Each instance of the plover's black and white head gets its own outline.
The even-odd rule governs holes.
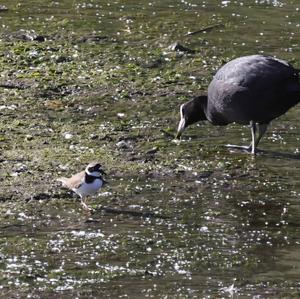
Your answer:
[[[62,182],[65,187],[73,191],[80,196],[82,205],[84,209],[89,210],[93,210],[85,202],[86,197],[98,192],[105,182],[102,176],[105,173],[102,168],[101,163],[95,162],[88,164],[85,170],[76,174],[69,178],[59,178],[58,181]]]

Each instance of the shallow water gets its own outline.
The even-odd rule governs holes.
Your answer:
[[[299,68],[300,5],[293,1],[82,1],[53,1],[48,3],[37,1],[0,3],[1,42],[0,147],[0,218],[0,297],[7,298],[122,298],[298,298],[300,294],[300,256],[299,252],[300,204],[299,106],[273,122],[260,145],[263,151],[255,157],[239,151],[233,152],[222,146],[227,143],[248,144],[250,136],[250,128],[233,125],[219,128],[203,123],[187,129],[180,144],[172,143],[179,116],[179,105],[194,95],[205,92],[214,72],[227,61],[237,56],[255,53],[268,53],[287,60]],[[82,210],[76,197],[61,188],[55,180],[61,176],[68,176],[83,169],[90,160],[100,160],[104,165],[109,183],[90,203],[97,211],[91,215]],[[177,41],[196,53],[176,53],[167,47]]]

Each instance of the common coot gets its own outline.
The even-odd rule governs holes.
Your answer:
[[[227,146],[246,149],[254,155],[259,142],[266,130],[270,122],[284,113],[299,102],[300,98],[300,88],[298,71],[285,61],[270,56],[260,55],[251,55],[237,58],[229,62],[219,69],[209,85],[207,96],[199,96],[181,105],[180,110],[181,119],[177,131],[177,138],[179,138],[186,127],[199,121],[203,120],[207,120],[214,125],[218,125],[223,126],[234,122],[240,124],[249,124],[251,129],[252,141],[250,146],[241,146],[229,145]]]

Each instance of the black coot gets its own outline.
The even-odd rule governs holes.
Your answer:
[[[252,137],[252,141],[249,147],[233,146],[243,148],[248,150],[255,155],[256,148],[260,140],[265,132],[270,121],[278,117],[286,112],[290,108],[297,104],[300,99],[300,88],[298,71],[285,61],[273,57],[261,55],[252,55],[235,59],[229,62],[220,68],[209,85],[207,96],[200,96],[193,99],[186,103],[181,105],[180,110],[181,119],[178,128],[177,137],[179,138],[186,127],[201,120],[207,120],[214,125],[226,125],[233,122],[241,124],[250,124]],[[256,129],[258,129],[258,135],[256,138]]]

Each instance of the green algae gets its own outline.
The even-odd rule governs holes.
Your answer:
[[[215,71],[224,63],[234,57],[262,51],[278,56],[299,65],[297,5],[289,1],[282,7],[266,4],[229,3],[224,7],[217,0],[209,4],[192,2],[138,2],[65,1],[45,3],[34,1],[19,3],[10,0],[6,10],[0,12],[2,26],[0,50],[1,79],[0,114],[0,201],[1,235],[0,264],[1,296],[18,298],[27,297],[104,297],[201,298],[233,296],[247,298],[258,296],[274,298],[299,294],[299,255],[294,253],[299,246],[299,190],[298,107],[275,122],[260,145],[268,151],[254,158],[242,152],[232,153],[221,145],[228,143],[249,143],[249,129],[233,125],[223,128],[202,124],[190,128],[186,131],[180,144],[172,143],[179,117],[179,105],[194,95],[204,93]],[[90,215],[82,211],[76,196],[61,188],[56,179],[61,176],[68,176],[84,168],[92,160],[100,160],[107,173],[108,184],[99,195],[88,200],[97,211]],[[168,46],[177,41],[196,52],[173,52]],[[187,34],[217,24],[223,25],[191,36]],[[114,214],[102,206],[122,211]],[[142,214],[124,213],[131,210]]]

